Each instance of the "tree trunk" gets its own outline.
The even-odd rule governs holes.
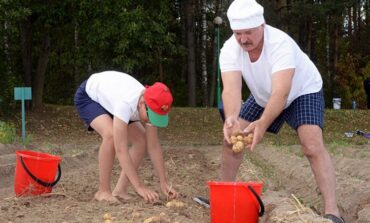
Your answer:
[[[43,39],[41,49],[40,56],[39,56],[37,68],[36,73],[34,80],[33,95],[33,109],[37,109],[41,107],[43,102],[43,93],[45,78],[45,74],[49,58],[50,46],[50,38],[48,34],[45,35]]]
[[[328,15],[326,17],[326,63],[328,82],[328,88],[331,93],[333,90],[332,85],[333,87],[333,81],[334,79],[331,74],[331,59],[330,55],[331,55],[330,34],[330,29],[331,17],[332,16]]]
[[[183,25],[181,25],[181,42],[183,46],[186,46],[187,44],[187,40],[186,23],[186,18],[185,4],[181,4],[180,2],[185,2],[181,0],[177,0],[174,2],[177,2],[179,6],[178,7],[178,14],[179,18],[183,18],[185,19],[181,20]],[[181,60],[182,65],[183,63],[184,69],[180,69],[180,76],[182,84],[187,82],[187,71],[188,67],[186,66],[187,62],[187,57],[182,55]]]
[[[79,43],[79,26],[78,22],[75,22],[74,25],[74,50],[75,54],[74,56],[75,58],[73,67],[74,71],[74,76],[75,86],[79,86],[83,80],[82,79],[82,75],[84,75],[80,73],[78,67],[76,60],[77,55],[78,55],[80,50]]]
[[[352,37],[353,32],[353,28],[352,25],[353,21],[353,17],[351,16],[353,16],[352,9],[353,11],[353,6],[350,6],[348,9],[348,30],[347,28],[348,35],[350,40],[352,41],[353,35]]]
[[[9,51],[9,43],[7,34],[8,30],[8,25],[7,21],[4,21],[4,37],[3,35],[4,43],[4,52],[6,60],[7,67],[7,71],[5,73],[8,75],[6,76],[10,76],[12,72],[11,59]]]
[[[206,0],[202,0],[202,4],[201,8],[202,8],[201,12],[202,16],[202,29],[201,48],[201,62],[202,78],[203,98],[203,106],[209,106],[208,95],[208,83],[207,64],[207,59],[206,55],[207,47],[207,24],[206,13],[207,4]]]
[[[162,63],[161,54],[162,56],[161,49],[158,49],[157,58],[158,56],[158,62],[159,78],[160,82],[164,82],[163,66]]]
[[[312,54],[311,49],[312,51],[312,18],[310,18],[307,22],[307,38],[306,36],[307,42],[307,49],[306,47],[307,51],[306,52],[309,57],[311,58]]]
[[[188,70],[187,68],[188,74],[188,106],[195,107],[196,105],[196,85],[195,52],[195,48],[194,25],[194,4],[192,0],[187,0],[185,3],[185,19],[187,46],[187,64]]]
[[[32,71],[32,21],[31,17],[29,17],[22,23],[21,27],[22,37],[22,44],[21,42],[22,50],[22,58],[24,77],[24,82],[25,86],[30,87],[31,87],[32,83],[31,73]]]
[[[339,18],[337,19],[335,19],[335,23],[333,29],[334,27],[334,31],[333,46],[334,44],[333,51],[333,69],[336,69],[339,58],[339,45],[340,39],[339,41],[340,36],[339,35],[341,24],[340,22],[339,24]],[[334,16],[337,17],[338,15]]]
[[[357,11],[357,15],[356,20],[358,25],[357,26],[357,38],[358,36],[357,40],[360,41],[361,41],[362,24],[363,24],[361,20],[362,20],[362,11],[361,13],[362,8],[361,4],[361,0],[358,0],[356,6]]]
[[[366,0],[364,8],[365,14],[365,24],[369,24],[370,22],[370,16],[369,12],[370,2],[369,0]]]

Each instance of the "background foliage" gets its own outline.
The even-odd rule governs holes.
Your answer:
[[[176,106],[194,106],[211,107],[216,105],[215,97],[217,76],[217,34],[219,30],[221,45],[231,35],[226,16],[226,11],[231,1],[181,0],[170,1],[166,0],[151,1],[137,0],[106,1],[68,0],[61,1],[19,0],[0,0],[0,112],[5,113],[14,108],[13,91],[14,86],[31,86],[33,90],[33,101],[27,107],[37,109],[45,103],[72,105],[74,91],[78,85],[92,73],[110,69],[129,73],[145,84],[160,80],[168,84],[174,93]],[[273,1],[259,0],[265,8],[265,18],[267,23],[279,28],[291,35],[316,64],[323,75],[327,107],[332,107],[331,98],[342,97],[342,107],[350,108],[352,100],[356,100],[360,108],[366,108],[366,97],[363,87],[364,78],[370,77],[370,51],[369,0],[319,0]],[[224,19],[222,24],[218,26],[212,22],[217,15]]]

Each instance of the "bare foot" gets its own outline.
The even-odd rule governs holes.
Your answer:
[[[126,192],[119,192],[121,193],[115,192],[113,190],[112,195],[114,196],[124,200],[125,201],[131,200],[132,198],[132,196]]]
[[[119,202],[119,200],[110,193],[108,192],[104,192],[98,191],[97,193],[96,191],[94,198],[98,201],[106,201],[114,203]]]

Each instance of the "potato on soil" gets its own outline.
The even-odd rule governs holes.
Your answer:
[[[166,214],[162,212],[163,213],[161,213],[158,215],[150,217],[144,220],[143,223],[159,223],[166,220]]]
[[[177,200],[173,200],[171,201],[170,201],[166,203],[166,207],[171,208],[171,207],[178,208],[184,207],[186,205],[182,202]]]
[[[106,213],[103,215],[103,219],[106,220],[111,220],[112,218],[112,217],[111,213]]]
[[[161,221],[161,220],[160,216],[154,216],[150,217],[144,220],[143,223],[157,223]]]

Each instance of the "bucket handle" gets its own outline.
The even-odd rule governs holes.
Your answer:
[[[19,157],[22,165],[24,169],[31,178],[39,184],[45,187],[52,187],[56,185],[60,179],[61,177],[61,168],[59,163],[58,165],[58,175],[55,181],[51,183],[45,182],[39,179],[31,173],[29,169],[26,166],[24,162],[22,157],[21,156]]]
[[[259,212],[259,217],[263,216],[265,211],[264,205],[260,197],[257,193],[250,184],[249,186],[248,184],[248,189],[250,190],[257,200],[259,204],[260,207]]]

